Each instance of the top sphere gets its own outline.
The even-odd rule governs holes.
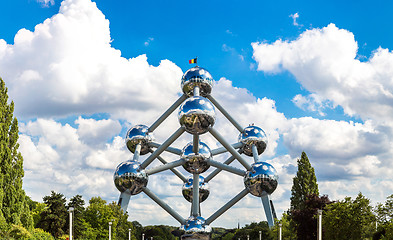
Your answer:
[[[186,100],[182,104],[179,109],[178,118],[181,126],[184,126],[186,131],[191,134],[201,134],[206,133],[209,129],[209,127],[213,126],[215,122],[215,110],[213,104],[207,99],[203,97],[199,96],[194,96],[196,97],[191,97]]]
[[[141,148],[140,155],[143,155],[149,153],[150,149],[151,149],[148,144],[149,143],[153,141],[153,137],[151,133],[149,133],[148,128],[147,126],[143,125],[136,125],[128,130],[125,141],[128,149],[133,153],[135,153],[136,146],[140,143],[141,144]]]
[[[212,89],[213,79],[211,75],[206,69],[196,66],[186,71],[183,76],[181,82],[181,86],[184,94],[188,95],[189,96],[193,96],[193,90],[196,85],[200,88],[200,95],[205,97],[210,94]]]
[[[253,144],[255,144],[257,148],[258,154],[258,155],[262,154],[265,150],[268,142],[267,137],[264,131],[260,128],[256,126],[247,126],[239,136],[238,140],[244,144],[242,149],[243,149],[244,154],[248,156],[253,156],[252,147]]]

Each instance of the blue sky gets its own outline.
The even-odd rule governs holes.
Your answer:
[[[327,194],[335,200],[362,192],[375,204],[382,201],[393,192],[392,172],[393,114],[393,32],[391,28],[393,5],[392,1],[381,1],[371,4],[367,1],[319,1],[311,3],[307,1],[198,1],[138,1],[42,0],[0,1],[0,75],[6,82],[11,98],[16,103],[16,115],[20,122],[20,149],[25,159],[25,189],[30,196],[39,201],[52,190],[64,193],[68,198],[80,193],[86,200],[98,195],[109,201],[117,201],[118,195],[112,181],[114,167],[132,156],[125,148],[124,135],[129,127],[141,123],[149,125],[181,94],[180,77],[190,66],[188,60],[197,56],[199,65],[209,70],[216,82],[212,93],[243,126],[254,122],[267,132],[269,140],[268,150],[260,157],[275,166],[280,175],[279,187],[272,197],[279,215],[289,207],[290,190],[297,158],[305,151],[316,171],[321,193]],[[129,210],[132,218],[144,224],[178,224],[141,194],[132,199]],[[235,227],[232,215],[244,222],[265,220],[260,200],[248,196],[212,225]],[[189,206],[178,192],[182,185],[168,173],[155,180],[152,176],[148,186],[166,201],[172,202],[184,217],[189,213]],[[208,216],[243,188],[241,180],[223,174],[211,186],[212,192],[224,184],[227,190],[211,196],[211,201],[202,206]],[[163,142],[178,126],[175,114],[156,133],[157,142]],[[236,141],[238,133],[219,114],[216,126],[231,141]],[[219,147],[212,137],[203,135],[203,139],[212,148]],[[190,140],[185,136],[173,144],[180,149]],[[170,186],[161,186],[156,182],[165,182]]]

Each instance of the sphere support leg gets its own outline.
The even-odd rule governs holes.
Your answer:
[[[232,117],[216,100],[210,95],[207,96],[207,97],[222,114],[237,128],[239,132],[243,132],[243,130],[244,128],[233,118]]]
[[[264,193],[261,198],[264,209],[266,216],[269,227],[273,227],[274,225],[273,213],[272,208],[270,204],[270,198],[268,194]]]
[[[125,192],[122,192],[120,195],[119,199],[118,204],[125,213],[127,210],[131,195]]]

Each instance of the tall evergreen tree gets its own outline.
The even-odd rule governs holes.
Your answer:
[[[319,195],[318,185],[314,169],[311,165],[307,156],[305,152],[302,152],[301,158],[297,160],[298,166],[298,170],[296,175],[293,179],[293,184],[291,192],[292,192],[291,201],[291,210],[298,209],[304,209],[305,205],[305,201],[307,200],[307,196],[312,195]]]
[[[8,103],[8,91],[5,86],[5,82],[0,78],[0,149],[0,206],[1,210],[0,217],[0,226],[4,219],[7,225],[13,224],[22,225],[31,230],[33,226],[33,220],[31,216],[26,195],[22,187],[22,179],[24,175],[22,155],[18,152],[19,144],[17,143],[19,131],[18,128],[18,120],[13,116],[14,106],[14,102]]]

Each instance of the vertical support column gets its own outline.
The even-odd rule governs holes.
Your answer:
[[[270,203],[269,195],[266,193],[264,193],[261,198],[263,205],[266,216],[268,223],[269,227],[275,226],[274,225],[274,221],[273,217],[272,210]]]
[[[138,161],[139,159],[141,148],[141,143],[138,143],[135,149],[134,155],[133,158],[134,161]]]
[[[322,240],[322,210],[318,210],[318,240]]]
[[[194,172],[193,177],[193,190],[192,207],[192,215],[195,217],[199,216],[200,212],[199,205],[199,174],[195,174]]]
[[[255,164],[257,162],[258,162],[259,159],[258,154],[257,148],[255,144],[252,145],[252,151]]]
[[[199,152],[199,136],[198,134],[194,134],[193,137],[193,152],[196,154],[200,153]]]

